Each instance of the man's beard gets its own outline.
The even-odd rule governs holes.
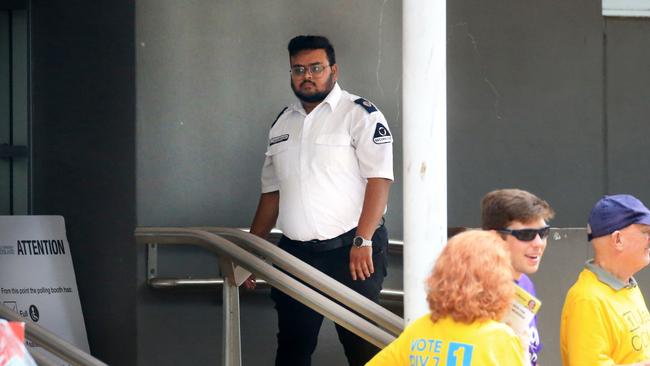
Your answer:
[[[317,92],[313,94],[305,94],[301,92],[295,86],[293,82],[290,83],[293,91],[297,98],[304,102],[311,103],[320,102],[324,100],[334,87],[335,82],[331,73],[327,81],[327,86],[326,90],[321,92]],[[307,82],[311,82],[314,86],[316,85],[314,82],[305,80],[301,83],[303,84]]]

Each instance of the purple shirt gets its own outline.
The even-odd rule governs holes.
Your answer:
[[[531,336],[529,348],[529,353],[532,366],[536,366],[537,364],[539,352],[540,352],[543,346],[540,339],[539,334],[536,323],[537,317],[535,314],[529,326]],[[514,281],[522,288],[534,296],[536,295],[535,289],[533,284],[529,277],[524,274],[522,274],[519,280]]]

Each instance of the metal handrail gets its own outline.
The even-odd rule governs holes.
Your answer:
[[[394,335],[398,335],[404,330],[404,320],[366,297],[361,296],[350,288],[330,278],[321,272],[264,239],[239,229],[220,227],[202,227],[201,229],[215,234],[238,239],[239,243],[248,249],[269,260],[275,265],[297,277],[309,285],[316,288],[379,325]],[[322,281],[324,276],[330,281]]]
[[[352,332],[379,347],[383,348],[396,338],[392,335],[321,294],[274,267],[258,257],[219,235],[202,230],[187,228],[137,228],[135,234],[137,242],[141,244],[199,245],[221,256],[227,257],[242,268],[257,274],[266,279],[268,283]],[[331,282],[331,278],[319,272],[318,283]],[[355,292],[353,297],[363,297]]]
[[[195,289],[199,288],[212,290],[223,286],[225,282],[225,278],[217,277],[202,278],[162,277],[157,275],[157,259],[151,260],[151,256],[148,265],[151,271],[148,275],[148,285],[153,288],[163,290],[186,289]],[[400,289],[382,288],[379,297],[379,301],[403,302],[404,296],[404,291]],[[403,251],[403,240],[389,239],[388,246],[388,250],[389,254],[402,255]],[[283,233],[279,230],[273,229],[266,239],[276,245]],[[268,288],[268,284],[262,279],[257,278],[255,289],[263,289]],[[249,232],[249,229],[241,227],[236,229],[245,232]],[[204,227],[205,231],[210,231],[211,227]]]
[[[108,365],[66,341],[42,327],[30,321],[27,321],[21,316],[5,306],[0,305],[0,317],[13,321],[25,322],[25,326],[26,336],[29,340],[69,363],[72,365],[85,366],[106,366]],[[40,365],[51,365],[55,364],[35,352],[32,355]]]
[[[201,278],[185,278],[163,277],[154,277],[149,278],[148,283],[152,288],[159,289],[206,288],[217,288],[224,285],[225,279],[219,277]],[[403,301],[404,292],[401,290],[382,288],[380,295],[380,300],[394,301],[399,302]],[[265,280],[257,278],[256,281],[256,289],[268,287],[268,283]]]

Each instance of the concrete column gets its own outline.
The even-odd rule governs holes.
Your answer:
[[[407,324],[428,312],[425,281],[440,251],[446,242],[447,227],[446,117],[446,0],[403,0],[403,129],[404,223],[404,260],[405,320]]]

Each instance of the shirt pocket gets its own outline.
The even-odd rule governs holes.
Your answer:
[[[283,142],[269,146],[265,154],[271,161],[274,170],[277,178],[280,180],[285,180],[290,173],[292,164],[291,159],[291,155],[290,151],[292,150],[293,146],[287,142]]]
[[[319,167],[331,172],[354,171],[358,166],[354,148],[351,143],[351,136],[346,134],[325,134],[317,137],[315,141],[315,162]]]

